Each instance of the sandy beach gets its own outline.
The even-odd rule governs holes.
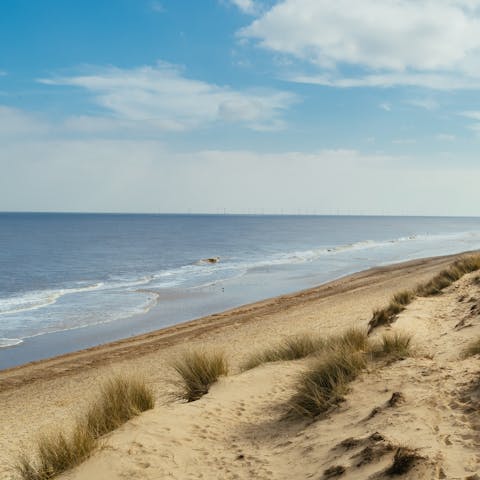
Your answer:
[[[251,354],[294,334],[312,332],[328,335],[337,334],[352,326],[366,327],[374,308],[384,305],[392,294],[427,280],[453,262],[458,256],[453,255],[407,262],[368,270],[307,290],[274,298],[150,333],[0,372],[0,402],[2,409],[0,436],[0,478],[14,478],[13,464],[19,452],[30,448],[39,432],[60,425],[67,430],[96,393],[102,380],[118,372],[143,376],[155,391],[156,406],[108,435],[100,448],[85,463],[60,477],[72,479],[168,478],[177,479],[253,479],[330,478],[324,472],[335,466],[344,467],[343,479],[383,478],[398,445],[419,450],[422,460],[408,478],[474,479],[480,464],[478,453],[478,422],[472,410],[478,394],[469,387],[479,371],[475,357],[460,361],[460,352],[470,340],[480,334],[480,318],[475,310],[480,293],[474,274],[467,275],[436,297],[415,299],[389,329],[409,332],[413,337],[416,355],[378,370],[365,372],[354,382],[345,402],[327,418],[317,421],[289,422],[282,420],[281,406],[290,398],[297,375],[304,370],[308,360],[267,364],[242,373],[238,367]],[[200,346],[222,349],[229,360],[231,373],[213,386],[207,395],[192,403],[183,403],[175,399],[174,373],[169,363],[180,352]],[[395,408],[387,406],[394,392],[400,392],[402,400]],[[383,451],[367,461],[360,454],[368,447],[372,452]],[[340,442],[354,438],[349,448]],[[375,407],[378,413],[368,418]]]

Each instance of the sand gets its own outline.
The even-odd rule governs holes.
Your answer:
[[[0,372],[0,402],[2,409],[0,436],[0,478],[13,478],[11,463],[21,449],[28,450],[38,432],[59,425],[68,429],[76,415],[82,412],[103,379],[117,372],[134,372],[145,376],[155,389],[157,406],[105,437],[102,448],[80,466],[60,477],[83,480],[132,478],[145,479],[321,479],[328,468],[342,466],[345,470],[342,479],[387,478],[385,472],[398,445],[416,449],[423,458],[406,478],[431,478],[466,479],[480,472],[480,458],[478,452],[477,390],[473,387],[478,371],[478,358],[460,359],[460,352],[470,339],[480,334],[479,285],[474,274],[468,275],[437,297],[416,299],[390,328],[413,333],[416,355],[379,369],[370,369],[354,382],[345,402],[326,418],[315,421],[284,421],[283,412],[298,377],[308,364],[308,360],[268,364],[240,374],[238,366],[251,353],[293,334],[313,331],[328,334],[337,333],[353,325],[366,326],[373,308],[384,304],[392,293],[424,281],[453,261],[454,256],[414,261],[370,270],[309,290],[268,300],[138,337]],[[196,402],[185,404],[176,400],[170,360],[185,348],[211,346],[225,350],[233,372],[213,386],[208,394]],[[392,408],[387,403],[394,392],[401,392],[401,402]],[[342,444],[348,437],[355,440]]]

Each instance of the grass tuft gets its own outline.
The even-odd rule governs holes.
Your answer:
[[[154,404],[153,394],[143,381],[126,377],[117,377],[110,380],[103,386],[99,397],[90,407],[84,417],[78,419],[71,433],[66,434],[60,430],[54,431],[49,434],[42,435],[38,438],[33,458],[24,454],[19,457],[16,467],[18,473],[23,480],[47,480],[74,467],[89,457],[96,446],[98,438],[102,435],[113,430],[140,412],[153,408]]]
[[[137,379],[125,377],[117,377],[106,382],[102,388],[101,393],[97,401],[92,404],[87,413],[86,418],[87,429],[97,438],[105,434],[114,430],[135,416],[142,412],[153,408],[154,404],[154,398],[153,393],[146,385],[144,381]]]
[[[446,288],[465,275],[480,269],[480,254],[475,254],[466,256],[454,262],[447,268],[443,270],[429,281],[422,284],[418,285],[414,291],[403,291],[394,295],[387,306],[383,308],[374,310],[369,324],[368,335],[376,328],[382,326],[389,325],[394,322],[399,313],[405,310],[406,306],[412,302],[416,296],[426,297],[439,294]]]
[[[367,365],[366,353],[343,346],[324,354],[312,364],[309,370],[302,375],[297,386],[297,391],[290,402],[290,412],[299,416],[314,417],[326,412],[334,406],[341,402],[348,389],[348,383],[354,380]]]
[[[244,371],[252,369],[262,364],[267,363],[281,361],[288,361],[300,359],[321,351],[325,345],[325,340],[318,336],[305,334],[291,337],[284,339],[279,345],[260,352],[255,353],[240,367]]]
[[[173,362],[172,366],[179,376],[182,390],[181,397],[189,402],[197,400],[207,393],[211,385],[217,381],[219,377],[228,374],[228,365],[224,354],[220,352],[193,351],[184,353],[182,357]]]
[[[480,337],[472,342],[463,350],[462,354],[462,358],[467,358],[475,355],[480,354]]]
[[[408,357],[411,353],[411,335],[403,333],[397,332],[383,335],[379,343],[372,345],[371,351],[374,358],[379,358],[396,359]]]
[[[79,464],[89,457],[96,445],[96,439],[88,429],[84,422],[78,422],[70,436],[65,434],[61,431],[57,431],[47,435],[45,434],[40,436],[37,441],[37,447],[36,462],[32,462],[26,455],[21,456],[18,464],[17,469],[22,479],[27,480],[47,480]]]
[[[362,328],[352,327],[339,336],[332,337],[327,341],[326,346],[331,349],[343,348],[347,350],[358,351],[366,350],[368,347],[368,336],[366,331]]]
[[[372,317],[369,323],[369,328],[368,333],[370,333],[377,327],[391,324],[401,312],[405,310],[406,306],[410,304],[415,299],[415,294],[413,291],[405,290],[394,295],[387,306],[381,309],[374,310]]]
[[[439,294],[443,290],[458,280],[466,274],[476,271],[480,269],[480,255],[479,254],[466,256],[456,261],[449,267],[443,270],[429,281],[424,284],[418,286],[416,291],[417,295],[425,297]]]

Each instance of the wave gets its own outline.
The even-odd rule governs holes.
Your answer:
[[[138,278],[132,279],[118,279],[107,282],[100,282],[87,284],[86,286],[69,288],[51,289],[27,292],[21,295],[4,298],[0,298],[0,315],[8,315],[40,309],[54,304],[61,298],[68,295],[84,293],[93,291],[112,290],[135,287],[149,283],[153,279],[153,275],[149,275]]]
[[[20,344],[24,342],[23,341],[22,339],[14,338],[1,338],[0,336],[0,348],[5,348],[15,346]]]
[[[0,315],[13,314],[42,308],[56,303],[58,299],[65,295],[95,290],[99,288],[104,284],[98,283],[84,287],[72,288],[66,288],[55,290],[32,291],[19,296],[0,299]]]
[[[479,232],[463,232],[454,234],[436,235],[422,235],[418,234],[400,237],[395,239],[379,240],[366,240],[340,245],[271,254],[265,258],[255,258],[247,259],[222,257],[214,256],[201,259],[193,263],[169,269],[162,270],[141,276],[123,277],[115,277],[102,281],[92,282],[71,288],[65,288],[26,292],[20,295],[0,299],[0,315],[13,315],[28,311],[40,309],[53,305],[61,298],[68,295],[83,294],[89,292],[126,291],[142,293],[142,289],[135,288],[144,285],[149,293],[170,288],[200,288],[230,279],[245,275],[248,271],[256,269],[308,262],[313,262],[322,258],[361,250],[386,247],[401,243],[409,242],[432,241],[479,238]],[[149,301],[147,311],[155,305],[158,300],[155,296],[154,300]],[[211,257],[217,261],[210,261]]]

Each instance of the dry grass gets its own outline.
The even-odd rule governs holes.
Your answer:
[[[364,352],[343,346],[336,349],[326,352],[312,364],[309,370],[302,375],[297,386],[297,391],[289,403],[290,413],[300,416],[315,417],[326,412],[341,402],[348,389],[348,384],[355,379],[358,375],[367,365],[367,356]]]
[[[368,337],[365,331],[359,328],[350,328],[341,335],[328,337],[324,338],[317,335],[311,335],[307,334],[294,336],[283,340],[278,346],[253,354],[242,366],[242,372],[251,369],[265,363],[280,361],[288,361],[300,359],[327,351],[335,350],[342,346],[348,349],[362,350],[367,348],[368,341]]]
[[[197,400],[208,392],[211,385],[217,381],[219,377],[228,374],[228,365],[225,357],[223,353],[214,351],[210,352],[201,350],[201,351],[184,352],[183,356],[174,361],[172,365],[179,376],[179,383],[182,391],[180,397],[189,402]]]
[[[46,435],[40,436],[37,443],[37,462],[33,463],[26,455],[21,456],[17,467],[17,471],[24,480],[47,480],[79,464],[89,457],[96,445],[96,440],[90,431],[86,427],[85,423],[79,422],[69,436],[59,431]]]
[[[312,363],[307,371],[301,375],[296,387],[296,392],[289,403],[289,414],[302,417],[315,417],[328,411],[341,402],[348,391],[349,385],[368,366],[369,362],[375,359],[383,359],[394,360],[411,355],[411,336],[403,333],[396,333],[383,336],[379,342],[372,344],[368,339],[367,333],[360,329],[349,329],[341,336],[327,338],[322,353]]]
[[[303,334],[284,339],[278,346],[272,347],[263,351],[254,353],[241,367],[242,372],[256,367],[262,364],[272,362],[297,360],[319,352],[324,348],[326,342],[323,338],[315,335]]]
[[[476,271],[480,269],[480,255],[476,254],[477,255],[470,255],[462,258],[456,261],[449,267],[443,270],[432,279],[424,284],[418,286],[416,291],[417,295],[426,297],[439,294],[444,289],[458,280],[466,274]]]
[[[88,457],[97,445],[98,438],[102,435],[113,430],[133,417],[143,411],[153,408],[154,404],[153,394],[143,381],[126,377],[117,377],[108,381],[102,388],[99,397],[90,407],[84,417],[78,419],[71,433],[66,434],[60,430],[47,434],[41,435],[38,439],[33,457],[21,455],[16,466],[18,473],[23,480],[47,480],[78,465]]]
[[[387,306],[381,309],[378,309],[373,312],[372,318],[369,323],[369,328],[368,333],[370,333],[377,327],[391,324],[401,312],[405,310],[406,306],[410,304],[415,299],[415,294],[413,291],[405,290],[394,295]]]
[[[378,343],[372,345],[371,352],[374,358],[394,360],[407,357],[411,355],[411,335],[403,333],[397,332],[383,335],[381,339]]]
[[[375,328],[393,323],[398,315],[414,300],[415,296],[420,296],[425,297],[439,294],[443,290],[465,275],[472,272],[480,269],[480,254],[476,254],[466,256],[456,261],[450,266],[442,271],[426,283],[418,285],[414,291],[402,291],[393,296],[389,303],[386,307],[375,310],[369,323],[368,333],[370,334]]]
[[[480,354],[480,337],[472,342],[463,350],[462,354],[462,358],[467,358],[475,355]]]
[[[347,350],[359,351],[363,350],[367,350],[368,346],[368,336],[366,331],[362,328],[351,327],[353,328],[348,329],[342,334],[338,336],[334,336],[329,338],[326,343],[325,346],[326,349],[335,350],[343,348]]]
[[[87,413],[86,418],[87,428],[96,438],[114,430],[135,416],[142,412],[153,408],[154,404],[154,397],[152,392],[146,385],[144,381],[137,379],[125,377],[117,377],[106,382],[102,388],[101,393],[97,401],[92,404]]]

